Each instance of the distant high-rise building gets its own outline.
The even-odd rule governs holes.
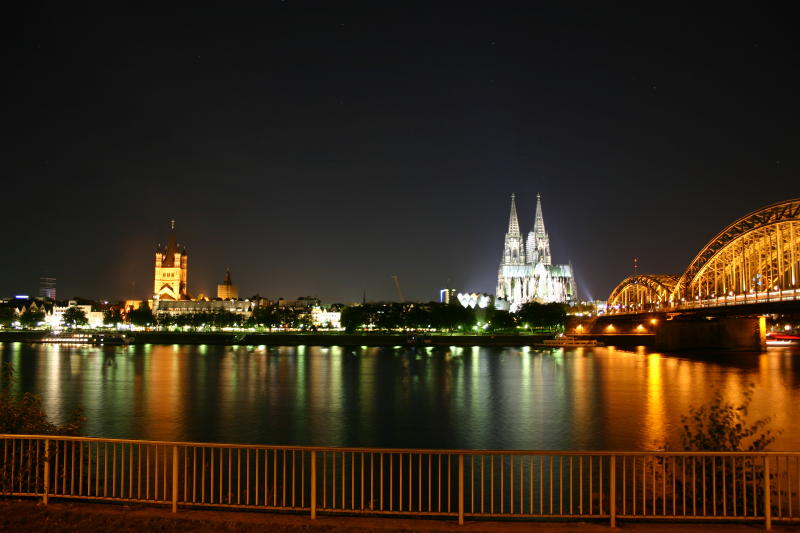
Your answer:
[[[529,232],[525,243],[519,228],[515,199],[512,193],[509,224],[505,239],[504,250],[499,269],[496,296],[507,301],[511,310],[516,311],[522,304],[534,301],[542,303],[556,302],[569,303],[576,301],[577,297],[576,285],[571,265],[552,265],[549,237],[545,229],[540,198],[538,194],[533,229]]]
[[[447,304],[455,304],[457,301],[457,291],[454,289],[449,288],[445,289],[442,289],[439,291],[440,295],[440,303]]]
[[[39,296],[43,298],[47,298],[52,300],[56,300],[56,278],[48,277],[41,277],[40,279]]]
[[[170,220],[170,233],[167,246],[162,250],[160,243],[155,253],[154,292],[154,297],[158,299],[177,300],[184,300],[191,299],[187,289],[188,267],[188,255],[185,248],[180,252],[175,235],[175,220]]]
[[[239,296],[238,287],[232,284],[231,276],[228,268],[224,280],[222,284],[217,285],[217,297],[221,299],[237,299]]]

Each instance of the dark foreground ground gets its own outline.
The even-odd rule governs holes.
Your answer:
[[[216,532],[249,533],[254,532],[309,533],[359,533],[374,532],[387,533],[395,531],[517,533],[530,531],[579,532],[610,532],[607,523],[468,522],[460,527],[455,521],[433,520],[342,517],[321,516],[313,522],[306,516],[248,512],[179,510],[177,514],[170,513],[168,509],[142,506],[128,506],[107,504],[53,503],[46,507],[29,500],[20,501],[0,500],[0,531],[31,533],[90,532],[136,533],[149,532],[186,532],[197,533]],[[723,531],[730,533],[763,531],[763,524],[683,524],[661,523],[620,523],[619,528],[624,531],[668,533]],[[774,524],[773,529],[780,532],[799,532],[800,525],[786,525]]]

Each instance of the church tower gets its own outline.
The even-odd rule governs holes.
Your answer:
[[[512,265],[525,264],[525,251],[521,233],[520,232],[515,200],[515,196],[512,192],[511,199],[511,205],[508,230],[505,236],[505,242],[502,263]]]
[[[217,298],[222,299],[238,299],[239,295],[238,288],[237,286],[233,285],[229,269],[227,269],[225,277],[222,284],[217,285]]]
[[[175,220],[170,220],[170,234],[166,248],[162,249],[159,243],[155,254],[154,297],[158,299],[177,300],[184,300],[189,299],[187,288],[188,266],[188,255],[185,248],[180,252],[176,239],[175,230]]]
[[[540,194],[537,193],[537,200],[534,225],[532,231],[528,234],[526,246],[528,262],[533,265],[539,264],[550,265],[552,264],[550,249],[549,237],[545,229],[542,212]]]
[[[515,200],[516,195],[512,194],[508,230],[505,236],[504,249],[499,269],[496,296],[511,302],[512,310],[516,310],[515,302],[524,301],[528,296],[528,284],[526,280],[527,269],[524,238],[520,232]]]

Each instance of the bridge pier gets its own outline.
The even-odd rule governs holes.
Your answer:
[[[705,314],[687,314],[668,316],[667,312],[634,314],[605,315],[589,318],[572,318],[566,325],[567,334],[598,339],[606,344],[621,347],[644,345],[655,350],[665,352],[702,349],[736,351],[762,351],[766,349],[766,316],[718,315],[711,315],[707,309]]]
[[[655,331],[654,349],[662,351],[667,351],[694,349],[717,349],[747,351],[760,351],[766,349],[766,318],[762,317],[720,317],[711,319],[700,317],[682,320],[668,320],[661,323]]]

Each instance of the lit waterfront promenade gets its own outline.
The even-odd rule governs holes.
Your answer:
[[[539,344],[543,339],[552,338],[554,334],[508,334],[504,333],[475,335],[471,334],[411,334],[362,333],[352,334],[333,332],[302,333],[286,332],[258,333],[244,332],[171,332],[154,331],[127,333],[131,344],[200,345],[296,346],[300,345],[317,346],[347,346],[351,347],[372,346],[520,346]],[[36,343],[48,333],[45,331],[8,331],[0,333],[0,342],[15,342]]]

